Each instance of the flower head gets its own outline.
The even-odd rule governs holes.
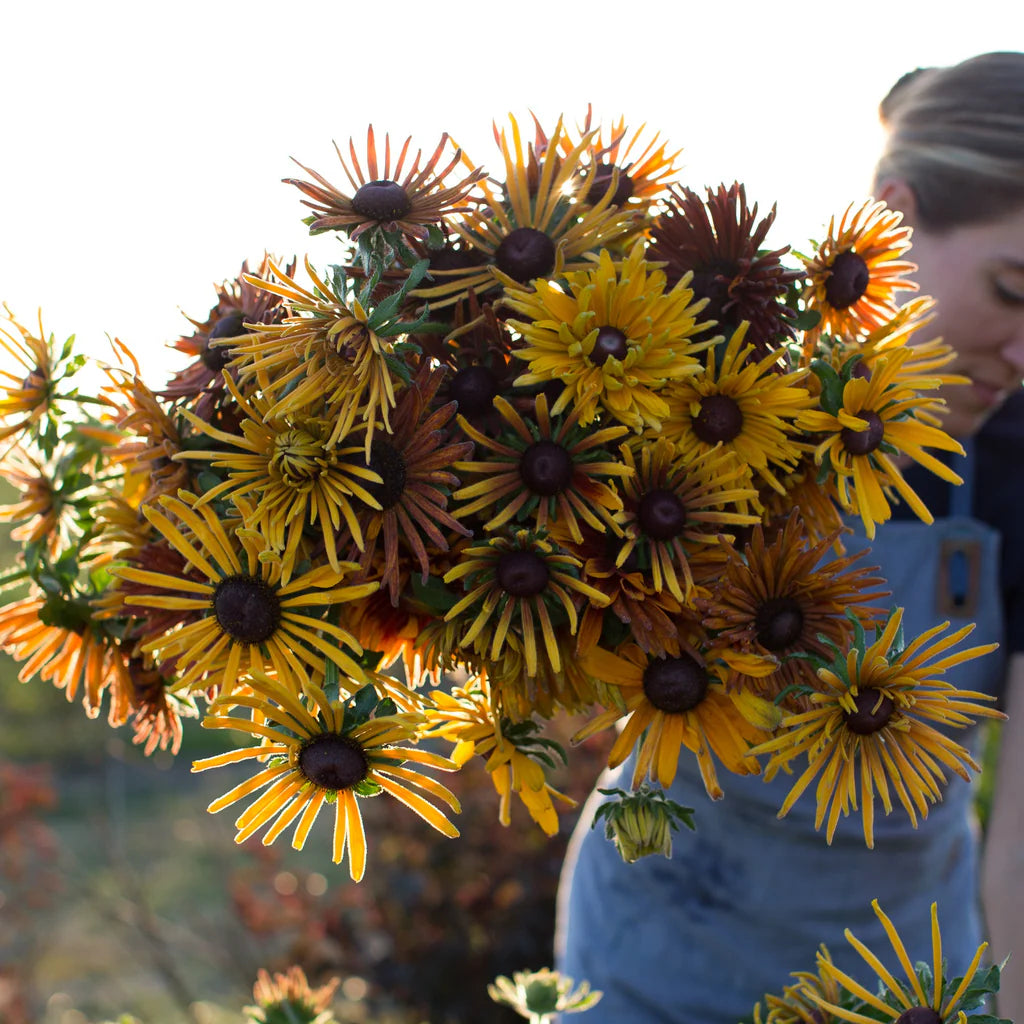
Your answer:
[[[451,760],[413,746],[423,716],[413,712],[396,714],[368,687],[346,702],[328,698],[324,690],[313,683],[304,686],[304,696],[257,670],[247,682],[251,694],[236,693],[217,700],[203,724],[207,727],[233,729],[262,739],[262,743],[193,762],[194,773],[247,760],[266,763],[260,771],[211,803],[208,809],[213,814],[259,791],[264,790],[235,821],[239,844],[269,824],[261,842],[268,846],[297,819],[292,846],[301,849],[321,808],[333,803],[335,809],[333,861],[340,864],[347,847],[351,877],[358,882],[365,872],[366,840],[357,798],[388,792],[445,835],[453,838],[459,834],[446,815],[420,793],[425,793],[457,813],[460,804],[450,791],[422,772],[421,766],[449,772],[457,767]],[[259,713],[250,719],[229,714],[233,708],[247,708]]]
[[[807,308],[821,314],[821,320],[816,331],[834,334],[862,334],[879,328],[897,312],[895,293],[900,290],[916,290],[916,285],[905,276],[917,269],[916,265],[902,258],[910,248],[910,227],[901,225],[902,213],[888,209],[882,201],[869,201],[858,206],[852,203],[844,213],[837,229],[834,216],[830,221],[828,234],[813,256],[803,258],[809,283],[805,297]]]
[[[307,198],[301,201],[315,213],[308,221],[311,233],[333,230],[343,230],[354,240],[373,228],[400,233],[406,240],[427,238],[429,227],[442,225],[454,215],[467,212],[471,207],[467,201],[472,187],[486,175],[482,169],[474,169],[455,185],[445,185],[445,178],[462,162],[462,151],[456,149],[447,164],[441,168],[442,157],[449,141],[446,132],[429,158],[423,163],[421,149],[407,164],[412,138],[406,139],[392,165],[391,138],[385,134],[383,165],[379,158],[372,124],[367,131],[366,156],[367,172],[363,171],[353,139],[349,141],[350,167],[335,142],[335,150],[351,189],[339,189],[315,171],[296,161],[315,181],[310,182],[289,178],[283,181],[296,186]]]
[[[500,192],[493,189],[487,180],[479,183],[485,199],[480,210],[451,226],[464,245],[450,270],[447,250],[435,251],[443,259],[439,265],[431,254],[432,284],[420,287],[414,294],[428,300],[433,308],[442,308],[465,298],[471,288],[481,295],[504,282],[507,294],[517,293],[536,279],[578,271],[585,266],[582,256],[624,233],[632,214],[611,205],[612,195],[607,193],[597,203],[582,208],[571,200],[578,167],[591,136],[585,136],[563,156],[561,148],[564,129],[560,120],[540,154],[533,145],[525,153],[518,123],[511,117],[511,144],[505,130],[494,127],[506,174]]]
[[[814,779],[818,779],[816,829],[827,820],[827,840],[832,841],[840,816],[861,808],[866,845],[873,847],[874,801],[877,793],[887,814],[893,809],[892,790],[916,827],[918,817],[927,817],[929,805],[941,799],[946,768],[969,780],[969,770],[981,770],[966,748],[935,726],[965,728],[978,717],[1001,718],[1005,715],[979,702],[995,699],[982,693],[959,690],[940,678],[947,669],[990,652],[998,645],[988,644],[951,653],[951,649],[974,629],[973,624],[941,638],[948,622],[929,630],[904,647],[900,637],[902,610],[898,608],[870,646],[858,626],[848,654],[838,649],[831,666],[819,669],[819,692],[810,696],[811,710],[786,716],[780,724],[780,735],[759,745],[754,753],[771,755],[764,775],[771,780],[781,767],[790,772],[791,761],[806,758],[806,766],[788,793],[778,816],[784,816]]]
[[[695,355],[709,344],[696,345],[689,339],[708,324],[699,319],[704,304],[696,300],[686,277],[669,289],[664,273],[647,265],[642,243],[636,244],[622,264],[615,264],[610,253],[603,250],[596,266],[564,275],[567,291],[549,280],[535,280],[532,291],[508,297],[507,305],[525,318],[508,322],[523,335],[523,344],[511,354],[529,364],[528,371],[516,378],[517,387],[558,382],[563,387],[551,410],[557,414],[569,407],[579,408],[579,424],[587,426],[603,411],[638,432],[646,426],[657,430],[671,410],[661,392],[668,382],[699,373],[702,368]]]
[[[968,1011],[982,1009],[983,1002],[998,989],[1000,968],[996,966],[974,981],[988,943],[981,944],[961,977],[950,980],[942,953],[942,940],[935,902],[931,906],[932,962],[914,967],[893,923],[882,910],[877,900],[872,900],[872,906],[883,927],[907,980],[901,981],[884,965],[880,957],[846,929],[845,936],[867,965],[877,976],[880,986],[877,993],[857,982],[828,959],[819,954],[819,968],[822,978],[829,980],[831,991],[806,993],[819,1008],[853,1024],[877,1024],[878,1020],[914,1024],[968,1024]],[[845,1003],[850,996],[861,1002],[858,1010],[850,1010]]]
[[[329,659],[345,674],[350,692],[362,686],[367,678],[354,658],[363,652],[351,633],[328,619],[328,610],[350,600],[357,600],[378,589],[377,582],[347,584],[344,577],[358,568],[354,563],[340,563],[337,571],[326,564],[283,581],[281,561],[273,556],[265,537],[240,525],[229,532],[213,507],[166,496],[155,506],[146,506],[143,511],[152,525],[203,578],[198,580],[126,566],[112,570],[117,578],[141,585],[143,590],[124,594],[125,607],[143,616],[147,607],[193,612],[196,620],[150,639],[142,647],[142,651],[174,666],[177,673],[176,689],[189,691],[211,688],[230,694],[247,671],[272,669],[278,679],[290,681],[297,692]],[[238,499],[243,516],[252,509]]]
[[[928,422],[927,408],[934,402],[909,386],[902,370],[907,361],[913,358],[913,348],[909,347],[894,349],[879,359],[867,378],[857,373],[857,359],[848,359],[839,374],[824,364],[818,364],[822,385],[819,408],[805,410],[799,418],[803,426],[817,436],[811,439],[815,446],[815,461],[831,470],[840,503],[845,510],[861,515],[868,538],[874,538],[876,524],[889,520],[891,513],[888,495],[899,494],[925,523],[931,523],[934,517],[904,479],[894,457],[904,453],[941,478],[957,485],[963,480],[935,456],[924,450],[928,447],[964,454],[961,444]]]
[[[788,252],[789,246],[766,252],[762,246],[775,218],[775,208],[757,222],[758,204],[748,209],[744,185],[736,183],[707,190],[707,201],[688,188],[672,188],[666,211],[655,220],[648,256],[653,261],[662,261],[669,281],[673,283],[688,276],[696,300],[706,300],[705,316],[723,327],[736,329],[744,320],[750,324],[749,341],[758,359],[793,331],[786,320],[794,314],[784,302],[789,286],[800,277],[800,272],[784,268],[779,259]]]

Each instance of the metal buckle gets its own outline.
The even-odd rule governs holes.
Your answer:
[[[982,549],[980,541],[973,539],[946,538],[942,540],[940,548],[939,575],[936,599],[938,612],[946,617],[970,618],[975,612],[980,594]]]

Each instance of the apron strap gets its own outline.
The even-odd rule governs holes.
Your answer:
[[[964,480],[960,486],[950,485],[951,491],[949,513],[951,517],[958,517],[971,518],[973,510],[974,482],[976,460],[975,455],[973,438],[967,438],[962,442],[965,452],[965,456],[957,470]]]

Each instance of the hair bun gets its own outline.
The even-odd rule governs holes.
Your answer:
[[[923,75],[935,71],[934,67],[918,67],[903,74],[893,85],[887,94],[879,104],[879,117],[883,127],[888,128],[895,114],[896,110],[905,97],[907,88],[912,83],[919,81]]]

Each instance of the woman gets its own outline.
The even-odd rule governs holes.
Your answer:
[[[606,993],[587,1022],[736,1024],[767,991],[780,992],[791,971],[813,969],[815,950],[825,941],[840,968],[864,978],[864,964],[842,937],[846,927],[880,955],[890,947],[869,903],[877,897],[916,960],[931,958],[929,905],[936,900],[951,973],[963,973],[985,934],[998,960],[1016,947],[1024,959],[1024,857],[1024,806],[1012,789],[1024,771],[1024,633],[1024,531],[1017,518],[1024,503],[1024,88],[1024,53],[982,55],[950,68],[919,70],[902,77],[883,102],[880,113],[890,135],[877,171],[876,192],[914,228],[912,255],[921,292],[937,299],[937,316],[925,330],[942,337],[957,352],[953,371],[970,376],[974,384],[944,389],[949,412],[943,427],[966,444],[968,459],[955,467],[966,483],[956,489],[914,467],[906,474],[937,519],[931,527],[899,515],[878,531],[869,561],[882,567],[910,638],[950,617],[955,625],[978,622],[970,644],[999,641],[1001,652],[959,666],[945,677],[962,688],[1001,694],[1008,714],[984,867],[985,926],[978,907],[979,873],[971,787],[956,777],[916,831],[900,810],[876,822],[874,851],[866,849],[858,820],[843,820],[829,850],[813,827],[814,794],[805,795],[781,822],[775,814],[793,778],[728,777],[724,801],[709,803],[696,766],[685,757],[668,796],[697,810],[697,833],[678,836],[672,860],[652,856],[627,866],[591,821],[598,797],[591,798],[574,835],[560,893],[558,949],[560,969]],[[952,551],[978,561],[952,614],[939,580],[948,578]],[[1024,968],[1005,971],[999,1012],[1024,1021]],[[634,765],[629,761],[601,786],[625,785]]]

